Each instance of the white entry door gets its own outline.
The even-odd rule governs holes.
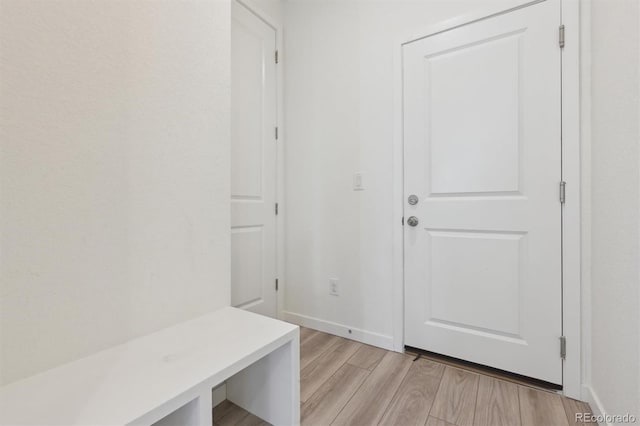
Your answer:
[[[550,0],[504,13],[403,45],[404,90],[405,300],[405,344],[557,384],[562,384],[562,363],[560,355],[562,275],[561,244],[561,204],[559,198],[561,175],[561,50],[559,46],[560,1]],[[414,206],[408,201],[415,194]]]
[[[276,316],[276,148],[276,66],[275,62],[276,40],[275,30],[235,0],[232,4],[231,48],[231,250],[231,305],[272,317]]]

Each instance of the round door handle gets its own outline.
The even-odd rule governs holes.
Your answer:
[[[407,223],[408,225],[412,227],[416,227],[419,223],[418,217],[412,216],[408,218]]]

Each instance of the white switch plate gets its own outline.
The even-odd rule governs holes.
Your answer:
[[[329,294],[335,296],[339,296],[339,288],[338,279],[336,278],[333,278],[329,279]]]
[[[356,191],[362,191],[365,189],[364,182],[364,173],[360,172],[358,172],[354,174],[353,181],[353,190]]]

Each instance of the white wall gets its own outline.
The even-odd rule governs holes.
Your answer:
[[[601,408],[609,414],[633,413],[640,418],[640,265],[640,34],[640,3],[636,0],[593,0],[591,15],[592,72],[591,173],[592,190],[591,197],[591,358],[589,386],[601,404]]]
[[[401,224],[393,222],[394,41],[409,30],[423,28],[450,18],[484,9],[500,10],[525,2],[512,0],[480,2],[472,0],[380,0],[287,0],[285,4],[285,88],[286,242],[286,287],[285,318],[336,332],[352,329],[351,337],[391,348],[393,329],[392,304],[392,273],[393,227]],[[353,172],[365,172],[365,192],[352,191]],[[328,279],[339,278],[341,295],[337,297],[329,295]]]
[[[190,1],[146,1],[2,0],[0,4],[0,130],[0,199],[1,265],[0,278],[1,383],[6,383],[229,304],[229,80],[230,12],[228,0]]]

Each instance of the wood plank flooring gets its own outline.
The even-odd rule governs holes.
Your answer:
[[[432,360],[422,358],[414,361],[414,356],[387,351],[306,328],[301,328],[301,425],[316,426],[343,425],[367,426],[371,425],[424,426],[566,426],[583,424],[575,421],[575,413],[592,412],[586,403],[566,398],[556,394]],[[226,400],[213,409],[214,426],[264,426],[268,424]]]

